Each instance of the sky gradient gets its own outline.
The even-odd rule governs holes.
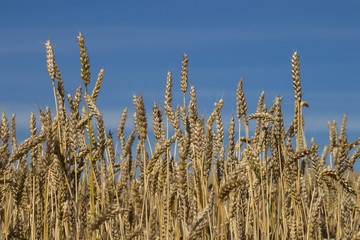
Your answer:
[[[93,85],[100,69],[105,68],[105,79],[97,102],[105,117],[106,127],[115,130],[122,111],[127,106],[132,109],[132,94],[143,94],[149,114],[154,101],[162,105],[167,71],[173,71],[175,101],[181,104],[179,80],[182,56],[186,52],[189,57],[189,84],[196,86],[200,113],[208,117],[215,102],[224,97],[223,119],[226,123],[235,111],[235,90],[240,77],[244,79],[244,89],[248,105],[248,113],[253,113],[261,91],[265,91],[265,102],[270,106],[276,96],[283,96],[283,112],[288,123],[293,114],[293,95],[290,60],[294,51],[298,51],[300,58],[303,99],[309,102],[310,107],[304,110],[307,138],[313,137],[321,145],[327,144],[327,122],[335,120],[340,124],[344,113],[348,114],[348,133],[351,141],[360,135],[360,1],[265,1],[261,3],[256,1],[108,1],[13,1],[0,1],[0,112],[5,111],[9,118],[12,113],[17,114],[18,134],[25,134],[31,110],[38,114],[37,109],[49,106],[54,110],[51,81],[46,70],[45,49],[44,44],[49,38],[54,46],[56,61],[61,71],[67,92],[71,93],[82,83],[79,72],[79,53],[76,37],[79,31],[84,35],[90,58]]]

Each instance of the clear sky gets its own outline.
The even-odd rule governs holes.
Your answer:
[[[290,60],[295,49],[300,54],[303,98],[309,102],[310,108],[304,110],[307,135],[327,144],[327,121],[336,120],[340,124],[343,114],[347,113],[350,140],[354,140],[360,133],[360,1],[291,1],[213,1],[209,0],[155,1],[36,1],[0,0],[0,109],[9,115],[16,112],[19,132],[27,127],[31,110],[37,113],[37,107],[53,106],[51,83],[46,69],[44,44],[49,38],[54,46],[56,60],[62,73],[66,90],[71,93],[82,83],[79,74],[79,54],[76,37],[80,30],[85,37],[91,62],[92,84],[101,68],[105,68],[105,76],[98,103],[104,115],[108,128],[115,129],[123,108],[129,106],[132,110],[132,94],[143,94],[149,113],[154,101],[162,104],[167,70],[174,73],[174,90],[179,92],[179,77],[182,55],[186,52],[189,56],[189,83],[196,86],[201,113],[207,116],[211,112],[213,103],[223,97],[225,101],[223,112],[225,122],[235,111],[235,96],[236,86],[240,78],[244,78],[244,89],[248,104],[248,113],[254,112],[260,91],[265,91],[267,105],[271,105],[275,96],[283,96],[284,117],[290,118],[293,113],[293,95]]]

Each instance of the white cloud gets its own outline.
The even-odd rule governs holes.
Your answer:
[[[28,128],[30,119],[30,115],[33,111],[37,117],[38,115],[38,107],[34,105],[35,106],[16,104],[6,104],[8,105],[1,104],[0,107],[0,112],[1,112],[5,113],[6,117],[10,121],[12,114],[15,114],[16,124],[17,128],[22,131]]]
[[[350,26],[346,27],[312,26],[302,26],[295,28],[288,26],[253,26],[241,27],[234,25],[221,26],[186,27],[188,28],[146,27],[133,26],[109,25],[97,26],[84,26],[84,34],[91,43],[96,43],[96,48],[91,51],[110,52],[117,52],[127,50],[138,50],[159,47],[163,48],[189,46],[202,46],[212,44],[219,44],[238,43],[252,41],[267,41],[280,40],[282,41],[292,39],[301,40],[358,38],[360,34],[358,30]],[[17,27],[15,31],[9,27],[3,27],[0,32],[0,36],[4,36],[0,40],[0,53],[5,54],[14,54],[35,53],[39,50],[33,47],[37,45],[41,48],[41,43],[44,43],[48,38],[53,39],[53,44],[61,46],[61,53],[71,52],[77,47],[75,39],[78,29],[73,26],[66,25],[57,27],[55,32],[41,26],[28,28],[27,26],[23,26]]]
[[[327,124],[328,126],[328,122],[335,120],[337,124],[338,128],[340,128],[342,120],[343,115],[339,114],[333,114],[325,113],[321,114],[317,113],[318,114],[311,114],[307,116],[303,117],[305,118],[305,129],[310,131],[319,132],[323,132],[328,131]],[[356,132],[360,134],[360,115],[347,115],[347,131],[350,132]]]

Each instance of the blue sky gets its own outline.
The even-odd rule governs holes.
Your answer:
[[[186,52],[189,56],[189,83],[196,86],[200,107],[200,112],[208,116],[215,101],[224,98],[225,104],[223,111],[225,122],[235,111],[235,96],[236,86],[240,78],[244,78],[244,88],[248,104],[248,113],[254,112],[258,96],[265,91],[267,105],[271,105],[275,96],[283,96],[283,111],[286,119],[293,115],[293,94],[290,61],[292,53],[296,50],[300,54],[303,98],[309,102],[310,108],[304,110],[307,134],[307,138],[314,137],[321,144],[327,144],[327,121],[335,120],[340,123],[344,113],[348,114],[348,127],[351,141],[360,135],[360,13],[360,1],[352,1],[187,1],[46,1],[13,1],[0,1],[0,111],[5,111],[9,115],[17,113],[18,132],[24,132],[28,124],[30,112],[49,105],[53,108],[53,99],[50,80],[46,69],[44,44],[49,38],[54,46],[56,60],[62,73],[66,89],[70,94],[82,83],[79,74],[79,56],[76,36],[80,30],[85,37],[90,57],[93,84],[100,68],[105,68],[105,77],[98,104],[104,115],[108,128],[115,129],[122,111],[126,106],[132,107],[132,94],[143,94],[149,113],[154,101],[162,105],[167,71],[172,71],[174,76],[174,91],[179,92],[179,79],[182,55]],[[177,99],[181,102],[179,93]]]

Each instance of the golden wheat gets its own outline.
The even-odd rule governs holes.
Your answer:
[[[213,111],[208,117],[202,115],[197,103],[196,89],[193,85],[188,89],[188,54],[183,55],[179,82],[184,104],[173,104],[173,75],[168,71],[165,86],[165,100],[163,106],[155,103],[152,109],[152,136],[147,118],[145,104],[142,96],[133,95],[134,113],[133,125],[135,129],[128,134],[127,118],[129,110],[125,108],[121,115],[115,138],[107,131],[102,114],[96,103],[104,79],[104,69],[100,70],[90,95],[88,91],[91,84],[89,59],[83,35],[79,34],[81,86],[74,93],[65,95],[64,83],[50,41],[45,42],[47,68],[52,82],[56,110],[53,115],[48,107],[44,110],[39,109],[39,117],[34,113],[30,114],[29,137],[20,143],[16,138],[16,117],[12,114],[10,123],[5,113],[2,114],[0,126],[0,239],[238,239],[359,239],[360,229],[360,188],[359,179],[353,171],[354,164],[360,157],[360,137],[352,142],[348,139],[345,114],[339,132],[335,122],[329,122],[329,143],[319,155],[319,145],[312,139],[308,148],[304,132],[305,126],[301,108],[309,105],[302,98],[299,55],[296,51],[291,58],[293,85],[295,98],[293,122],[286,129],[284,125],[281,97],[277,97],[269,109],[265,103],[265,93],[261,93],[254,113],[248,114],[242,79],[238,82],[235,108],[238,121],[238,131],[234,116],[230,117],[229,130],[225,130],[221,110],[225,103],[222,99],[215,103]],[[256,121],[253,135],[249,134],[249,121]],[[244,124],[245,137],[241,131],[241,119]]]

